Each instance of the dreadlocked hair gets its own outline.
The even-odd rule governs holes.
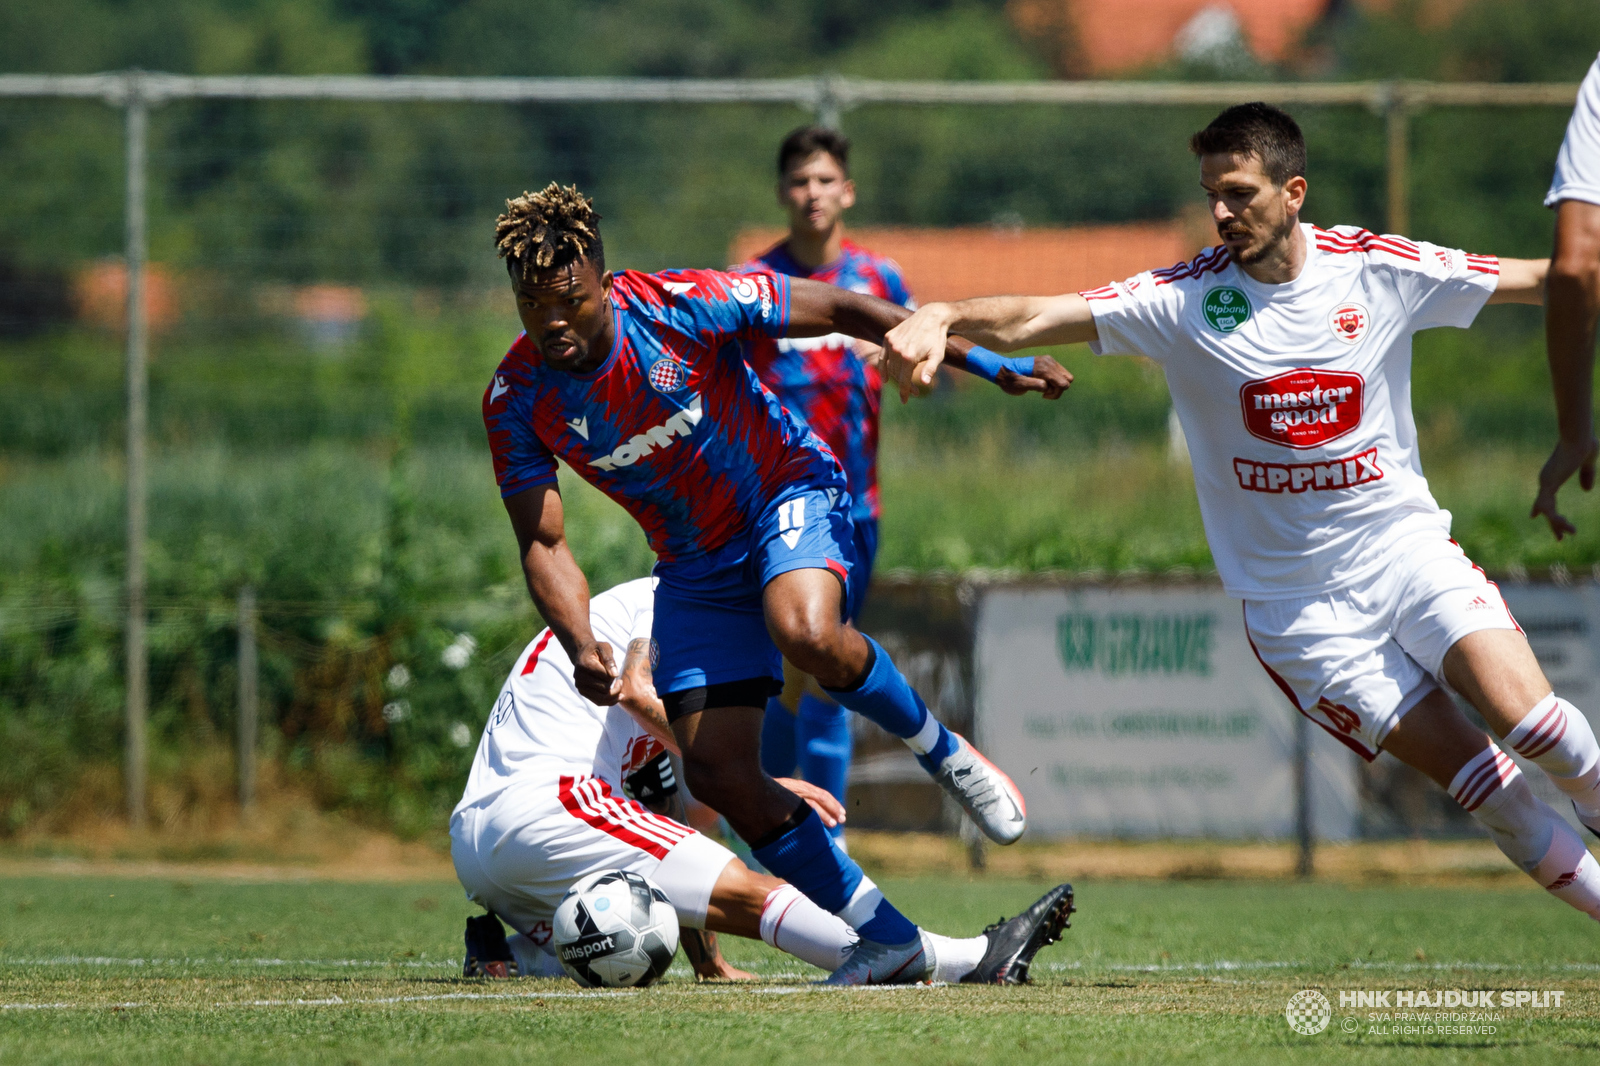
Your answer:
[[[592,200],[581,193],[575,185],[564,188],[553,181],[538,193],[527,192],[506,202],[507,211],[497,218],[495,236],[497,254],[505,260],[513,278],[524,279],[538,271],[564,266],[582,259],[590,261],[601,274],[605,271],[603,246],[598,224],[601,217],[593,208]]]

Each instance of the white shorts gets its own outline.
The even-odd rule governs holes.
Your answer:
[[[1395,545],[1386,564],[1354,585],[1314,597],[1244,602],[1246,632],[1262,665],[1300,711],[1368,760],[1374,759],[1391,728],[1417,703],[1442,683],[1442,663],[1448,650],[1469,633],[1489,629],[1520,629],[1496,587],[1451,538],[1431,533],[1406,538]]]
[[[690,828],[648,811],[635,801],[613,795],[604,780],[587,775],[566,776],[517,784],[486,804],[458,811],[451,821],[451,853],[458,877],[470,898],[488,908],[541,949],[548,949],[554,910],[573,883],[588,874],[616,869],[638,873],[657,883],[673,904],[682,925],[702,929],[714,885],[734,855],[728,849]]]

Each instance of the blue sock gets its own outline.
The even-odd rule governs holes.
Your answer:
[[[763,770],[773,778],[793,776],[797,761],[797,718],[784,707],[778,697],[772,697],[767,701],[762,727],[760,745],[760,762]]]
[[[841,802],[845,802],[853,740],[850,730],[850,713],[844,708],[809,693],[801,697],[796,719],[797,727],[795,733],[800,768],[806,781],[826,790]],[[843,824],[831,827],[830,832],[836,839],[844,834]]]
[[[774,840],[752,848],[753,856],[774,875],[788,881],[819,906],[841,917],[865,939],[887,944],[904,944],[918,935],[918,928],[893,907],[863,873],[860,867],[835,845],[816,813],[805,807],[805,818]]]
[[[905,740],[925,740],[924,752],[918,754],[919,761],[930,774],[957,748],[954,736],[930,715],[923,700],[912,688],[880,645],[869,636],[864,636],[873,654],[866,676],[856,688],[847,690],[827,689],[841,705],[865,716],[889,732]],[[926,731],[930,736],[920,736]]]

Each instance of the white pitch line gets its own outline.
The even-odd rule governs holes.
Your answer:
[[[36,1010],[59,1009],[129,1009],[147,1006],[147,1004],[136,1002],[127,1002],[123,1003],[103,1004],[47,1003],[22,1003],[0,1004],[0,1010]]]
[[[220,1001],[210,1005],[212,1009],[320,1006],[359,1006],[459,1000],[475,1001],[488,1000],[596,999],[642,996],[642,989],[612,989],[614,990],[542,991],[519,993],[453,993],[365,998],[347,998],[341,997]],[[743,987],[736,985],[699,986],[693,994],[732,993],[778,995],[820,992],[880,992],[941,989],[949,986],[944,981],[931,984],[845,987],[816,985],[768,987]],[[53,1002],[0,1004],[0,1010],[70,1010],[123,1009],[151,1006],[145,1003],[94,1004]]]
[[[0,965],[99,965],[103,966],[230,965],[271,967],[300,965],[357,968],[399,967],[410,968],[454,968],[460,964],[454,961],[330,959],[233,958],[211,957],[131,958],[76,956],[58,956],[32,959],[0,959]]]
[[[1097,963],[1082,960],[1071,962],[1053,962],[1046,964],[1051,971],[1103,971],[1145,973],[1231,971],[1281,969],[1328,969],[1327,964],[1302,961],[1262,960],[1236,961],[1228,960],[1194,963],[1136,964]],[[1378,970],[1412,972],[1463,970],[1546,972],[1600,972],[1600,963],[1500,963],[1475,961],[1416,963],[1351,960],[1331,967],[1353,970]]]

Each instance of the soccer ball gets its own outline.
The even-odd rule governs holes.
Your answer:
[[[641,875],[621,870],[587,875],[572,886],[554,912],[553,943],[558,958],[566,972],[583,987],[641,987],[651,984],[668,969],[677,951],[679,937],[676,911],[660,888]]]

